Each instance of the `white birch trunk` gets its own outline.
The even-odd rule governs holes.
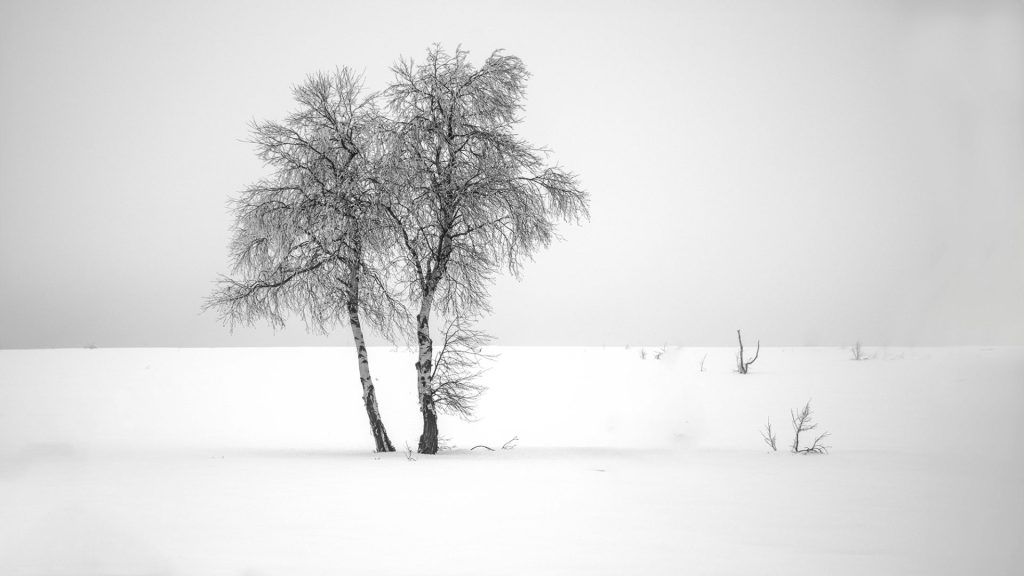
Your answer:
[[[349,321],[357,351],[360,380],[363,392],[362,396],[374,439],[376,452],[393,452],[395,449],[388,436],[380,414],[376,398],[375,391],[369,368],[367,351],[356,304],[350,304],[348,307]]]

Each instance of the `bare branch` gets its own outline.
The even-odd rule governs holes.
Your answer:
[[[853,360],[858,361],[865,359],[865,357],[862,350],[860,341],[857,341],[851,348],[851,355]]]
[[[737,355],[737,371],[741,374],[747,374],[749,370],[749,366],[753,364],[757,359],[759,355],[759,340],[758,340],[755,354],[753,358],[748,361],[745,360],[744,355],[744,347],[740,330],[737,330],[737,334],[739,343],[739,351]]]
[[[810,401],[808,401],[800,412],[795,412],[791,410],[791,419],[794,432],[794,438],[791,448],[791,452],[797,454],[826,454],[830,447],[823,444],[823,440],[830,436],[830,433],[825,432],[817,436],[809,447],[800,447],[800,434],[816,429],[818,424],[813,422],[813,412],[810,407]]]
[[[480,368],[480,361],[490,360],[495,357],[484,352],[482,347],[490,341],[490,336],[483,332],[472,328],[466,319],[456,316],[450,320],[445,327],[432,363],[433,368],[430,377],[434,402],[438,410],[448,414],[457,415],[467,420],[471,419],[478,399],[486,388],[477,382],[485,370]]]
[[[769,418],[764,430],[761,433],[764,442],[770,447],[773,452],[777,451],[776,436],[772,429]]]

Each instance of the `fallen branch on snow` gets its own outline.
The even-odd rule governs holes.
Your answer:
[[[510,450],[516,447],[515,443],[519,440],[518,436],[514,436],[513,438],[504,443],[501,447],[502,450]],[[474,450],[478,448],[484,448],[490,451],[495,451],[495,449],[485,445],[478,445],[471,448],[470,451]]]

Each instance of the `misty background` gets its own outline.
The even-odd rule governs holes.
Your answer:
[[[564,238],[525,267],[522,281],[502,276],[493,287],[493,312],[482,324],[504,345],[731,345],[737,328],[766,345],[891,345],[1024,344],[1024,2],[531,2],[245,3],[29,2],[18,0],[0,4],[0,348],[348,344],[347,330],[328,337],[307,335],[298,318],[285,332],[262,327],[230,332],[200,306],[227,265],[228,199],[266,172],[245,140],[251,119],[279,119],[292,109],[291,87],[312,72],[347,65],[364,72],[368,89],[382,88],[399,56],[420,59],[431,42],[467,48],[476,64],[498,47],[522,58],[531,73],[522,136],[553,151],[553,160],[577,173],[592,196],[592,222],[560,229]]]

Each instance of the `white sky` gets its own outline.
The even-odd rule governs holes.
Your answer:
[[[520,282],[505,278],[495,286],[489,328],[503,345],[729,344],[736,328],[766,344],[1024,344],[1024,2],[807,2],[585,2],[571,3],[445,2],[103,3],[7,1],[0,6],[0,347],[289,345],[350,342],[346,329],[330,339],[306,336],[301,325],[275,335],[268,329],[228,331],[199,308],[218,274],[227,271],[228,197],[264,173],[244,140],[248,119],[278,119],[291,109],[290,87],[312,71],[346,65],[365,71],[370,87],[381,87],[399,55],[418,57],[433,42],[470,49],[477,63],[497,47],[521,57],[533,74],[523,134],[581,176],[593,199],[591,224],[562,230],[566,240],[539,256]]]

